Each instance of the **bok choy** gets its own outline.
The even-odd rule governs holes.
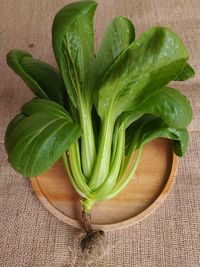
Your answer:
[[[37,97],[22,106],[21,111],[9,124],[6,132],[5,143],[10,162],[14,169],[25,176],[36,176],[48,170],[59,158],[63,159],[67,174],[73,186],[82,198],[83,216],[87,233],[91,230],[86,227],[94,202],[114,198],[129,182],[133,177],[139,163],[144,145],[158,137],[164,137],[172,140],[175,153],[181,157],[186,152],[188,144],[188,136],[187,127],[192,118],[192,112],[190,104],[186,97],[168,84],[172,81],[184,81],[194,76],[194,71],[188,62],[189,54],[187,48],[179,37],[170,29],[160,26],[152,27],[135,39],[135,29],[131,21],[124,17],[116,17],[109,25],[97,51],[94,50],[93,18],[97,3],[89,0],[72,3],[66,6],[59,11],[54,19],[52,30],[52,45],[59,70],[41,61],[35,59],[27,52],[19,50],[11,50],[7,56],[7,63],[24,81]],[[134,154],[135,162],[131,164]]]

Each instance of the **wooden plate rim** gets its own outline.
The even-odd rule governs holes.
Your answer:
[[[154,201],[154,202],[143,211],[137,215],[133,217],[123,221],[111,224],[93,224],[93,228],[105,231],[110,231],[124,228],[133,225],[138,222],[144,219],[148,216],[161,205],[166,198],[171,189],[175,179],[175,177],[177,173],[179,160],[178,156],[173,152],[172,163],[171,170],[167,181],[165,186],[160,194]],[[67,216],[67,215],[63,213],[54,206],[50,201],[44,191],[42,190],[38,181],[38,177],[32,177],[31,180],[32,185],[33,189],[37,196],[41,196],[43,197],[38,197],[41,202],[47,210],[57,218],[63,222],[74,227],[81,229],[82,227],[80,222]]]

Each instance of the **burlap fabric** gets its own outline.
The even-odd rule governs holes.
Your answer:
[[[194,113],[194,118],[190,128],[190,146],[187,154],[181,161],[175,185],[168,198],[160,208],[145,220],[129,228],[107,234],[106,238],[111,247],[107,257],[99,263],[91,266],[126,267],[195,267],[200,266],[200,210],[199,206],[200,200],[200,125],[199,121],[200,113],[200,55],[200,0],[195,0],[99,0],[99,6],[95,19],[95,36],[98,44],[107,23],[116,15],[125,15],[132,19],[137,29],[137,35],[150,26],[155,24],[166,25],[178,33],[185,42],[191,53],[190,61],[197,73],[195,78],[177,86],[191,101]],[[29,51],[36,57],[55,65],[51,44],[51,27],[53,16],[62,6],[70,2],[66,0],[0,0],[0,53],[1,57],[0,66],[0,115],[0,211],[0,267],[32,267],[41,266],[63,267],[72,265],[72,253],[71,249],[76,238],[77,230],[59,221],[46,210],[37,199],[33,193],[29,181],[16,174],[8,164],[4,148],[4,136],[5,128],[9,121],[19,110],[21,104],[30,99],[32,95],[24,84],[6,65],[5,58],[8,51],[13,48],[21,48]],[[75,266],[83,266],[79,261]]]

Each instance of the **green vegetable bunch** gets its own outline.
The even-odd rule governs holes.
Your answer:
[[[7,58],[8,65],[24,80],[37,97],[22,106],[21,113],[14,118],[8,126],[5,138],[5,143],[10,162],[15,170],[26,176],[36,176],[48,170],[62,156],[70,181],[82,198],[83,210],[89,214],[92,206],[95,202],[112,198],[118,194],[131,180],[138,165],[144,144],[149,142],[158,137],[163,137],[173,140],[173,147],[176,154],[181,157],[186,151],[188,143],[188,133],[186,128],[192,119],[192,111],[188,100],[178,91],[168,86],[170,81],[183,81],[193,76],[194,72],[191,66],[187,63],[189,55],[187,49],[179,37],[172,31],[164,27],[153,27],[144,32],[139,38],[135,39],[135,30],[131,21],[123,17],[116,17],[107,28],[98,50],[94,52],[93,17],[97,4],[93,1],[80,1],[66,6],[59,11],[54,20],[52,31],[52,43],[59,70],[41,61],[34,59],[29,53],[19,50],[13,50],[8,53]],[[132,163],[133,155],[136,155],[134,163]]]

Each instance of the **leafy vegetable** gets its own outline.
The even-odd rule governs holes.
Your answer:
[[[184,81],[188,79],[193,77],[195,74],[195,72],[191,66],[187,63],[181,71],[174,79],[176,81]]]
[[[133,111],[124,113],[121,117],[121,120],[125,120],[127,127],[138,118],[147,113],[156,115],[160,116],[165,123],[172,127],[179,128],[185,128],[191,122],[192,116],[192,111],[189,102],[186,97],[176,90],[172,88],[168,87],[164,87],[156,92],[150,97],[145,101],[141,102],[141,103],[137,109]],[[177,114],[182,114],[182,116],[177,116]]]
[[[66,95],[63,83],[61,77],[56,69],[44,62],[34,59],[30,54],[25,51],[19,50],[13,50],[8,53],[7,58],[7,63],[24,81],[37,96],[45,99],[49,99],[53,100],[62,105],[66,104]]]
[[[72,103],[79,111],[80,123],[83,133],[81,140],[81,154],[83,165],[83,171],[86,177],[90,176],[94,164],[96,153],[95,143],[92,123],[91,119],[92,99],[92,91],[94,84],[93,74],[94,56],[93,45],[94,47],[93,34],[92,21],[96,5],[95,1],[81,1],[83,2],[73,3],[65,7],[55,16],[52,32],[53,35],[52,40],[55,56],[61,72],[69,96]]]
[[[96,65],[96,77],[98,78],[103,73],[112,62],[123,50],[127,48],[127,46],[133,42],[135,38],[135,29],[131,21],[124,17],[116,17],[110,24],[107,29],[105,33],[102,41],[97,53],[95,67]]]
[[[95,55],[94,47],[93,18],[97,3],[93,1],[82,1],[68,5],[59,11],[53,22],[52,37],[53,48],[58,65],[59,71],[43,62],[33,59],[31,55],[25,51],[15,50],[8,53],[7,60],[8,64],[26,83],[38,97],[25,104],[21,109],[21,113],[12,120],[7,129],[5,139],[5,143],[10,162],[15,169],[24,175],[29,176],[39,175],[50,168],[61,156],[72,185],[82,198],[84,214],[89,214],[94,203],[98,201],[112,198],[120,192],[131,180],[139,163],[143,148],[145,144],[159,137],[167,138],[172,140],[175,153],[179,156],[183,156],[187,149],[188,143],[188,135],[187,128],[192,118],[192,112],[190,104],[186,97],[176,90],[167,85],[172,81],[184,81],[194,76],[194,71],[188,62],[189,55],[187,49],[179,37],[166,27],[153,27],[144,32],[140,37],[135,39],[135,29],[131,21],[123,17],[117,17],[111,22]],[[131,163],[134,155],[135,161]]]
[[[24,105],[21,110],[26,115],[22,115],[16,118],[9,124],[6,135],[6,148],[8,152],[10,161],[15,169],[24,175],[29,176],[33,176],[38,175],[47,170],[53,165],[68,148],[81,134],[81,130],[79,126],[73,123],[68,113],[60,106],[55,103],[48,100],[32,100],[32,101]]]
[[[166,28],[156,27],[157,28],[152,28],[146,32],[137,40],[128,46],[128,48],[120,54],[108,69],[101,81],[98,92],[96,102],[96,107],[103,124],[102,129],[102,134],[100,137],[100,144],[99,153],[97,157],[97,163],[95,166],[93,175],[90,182],[91,189],[97,189],[105,180],[109,170],[112,137],[114,124],[116,120],[123,112],[130,111],[137,108],[142,102],[164,86],[178,74],[185,64],[188,58],[188,51],[177,36]],[[173,40],[173,46],[169,40]]]

